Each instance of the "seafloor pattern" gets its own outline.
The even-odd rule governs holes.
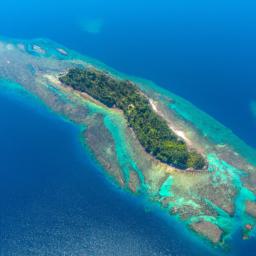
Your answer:
[[[102,64],[66,49],[48,40],[20,41],[2,39],[0,43],[0,78],[8,82],[6,86],[8,90],[13,89],[24,93],[28,92],[35,96],[52,110],[58,113],[81,127],[81,139],[87,149],[103,169],[116,184],[134,193],[143,195],[150,200],[158,203],[172,215],[183,222],[192,232],[220,247],[227,247],[232,236],[237,230],[242,230],[241,239],[247,239],[255,235],[256,215],[256,153],[253,149],[246,145],[229,130],[188,102],[150,82],[120,74]],[[176,134],[184,139],[190,147],[194,148],[203,154],[208,160],[209,165],[207,170],[199,171],[181,171],[161,163],[147,154],[137,140],[132,130],[128,127],[125,119],[120,111],[107,108],[84,93],[80,93],[62,85],[58,80],[59,75],[74,66],[92,66],[110,72],[113,76],[133,80],[150,99],[153,109],[165,118]]]

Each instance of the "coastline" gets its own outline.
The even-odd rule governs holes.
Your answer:
[[[78,150],[77,154],[86,155],[86,161],[88,160],[90,165],[92,165],[101,174],[99,177],[104,183],[108,187],[116,193],[120,194],[123,199],[129,201],[133,204],[139,205],[143,207],[146,213],[156,217],[165,222],[167,226],[171,230],[180,235],[182,239],[187,239],[190,244],[194,247],[206,252],[209,255],[214,255],[218,252],[213,252],[207,241],[202,240],[196,235],[192,235],[190,231],[175,217],[169,215],[167,211],[165,211],[163,207],[155,202],[149,201],[147,197],[143,194],[139,193],[135,193],[129,189],[120,187],[120,184],[116,182],[113,178],[98,162],[93,153],[89,149],[84,141],[83,130],[84,132],[85,127],[81,127],[81,124],[75,124],[72,120],[71,124],[77,131],[75,137],[78,137],[80,141],[78,145],[75,146],[75,150]],[[26,91],[25,91],[33,102],[27,102],[27,95],[19,94],[19,86],[14,83],[9,84],[7,81],[6,87],[7,93],[11,90],[10,98],[14,96],[14,99],[22,102],[22,104],[29,104],[29,108],[33,107],[33,111],[42,111],[43,114],[47,116],[47,118],[61,119],[61,122],[70,122],[70,120],[65,118],[63,115],[60,115],[54,111],[54,112],[44,104],[43,105],[40,99],[34,97],[34,95]],[[80,147],[82,144],[82,151],[80,151]],[[1,93],[3,89],[1,86]],[[0,81],[0,86],[2,85]]]
[[[192,147],[192,142],[187,136],[184,131],[176,129],[176,128],[169,123],[168,124],[170,129],[179,137],[186,142],[188,146]],[[165,117],[163,113],[157,108],[157,102],[155,102],[151,99],[149,99],[150,104],[153,110],[160,116],[164,118]]]
[[[36,93],[55,111],[65,115],[75,122],[80,123],[84,123],[89,132],[86,136],[91,140],[89,145],[93,148],[93,143],[98,142],[102,147],[103,152],[97,152],[96,157],[101,163],[111,162],[114,166],[107,166],[106,171],[113,167],[111,175],[125,174],[125,172],[135,169],[142,184],[141,172],[147,184],[145,193],[148,193],[149,198],[156,202],[160,202],[170,213],[181,217],[182,222],[185,217],[185,222],[199,222],[203,219],[214,224],[220,225],[221,230],[227,228],[222,223],[223,219],[231,220],[236,227],[236,220],[232,220],[232,213],[227,215],[218,210],[218,207],[222,207],[231,213],[231,208],[236,197],[233,193],[237,186],[231,182],[233,173],[237,172],[236,169],[245,168],[251,173],[250,166],[237,152],[233,152],[229,147],[228,143],[223,144],[228,146],[219,147],[220,143],[217,144],[209,142],[208,136],[203,136],[192,126],[182,118],[177,116],[166,107],[171,102],[165,93],[163,96],[158,94],[159,89],[153,92],[153,104],[152,108],[156,111],[174,122],[176,127],[171,126],[178,136],[182,137],[191,143],[191,146],[200,145],[204,147],[200,149],[209,154],[210,164],[210,168],[209,172],[203,174],[193,173],[184,173],[168,167],[154,160],[144,152],[129,129],[127,129],[125,122],[120,113],[107,109],[96,102],[86,94],[77,94],[70,90],[65,89],[52,78],[52,75],[59,73],[58,69],[65,70],[70,66],[83,63],[83,65],[93,65],[74,58],[70,62],[70,55],[67,60],[60,62],[57,57],[48,62],[57,70],[53,73],[47,70],[47,66],[41,63],[35,63],[47,71],[36,74],[38,87],[31,87],[31,84],[26,84],[28,90]],[[216,178],[218,182],[218,172],[221,172],[221,176],[226,177],[226,181],[230,186],[227,191],[225,187],[219,187],[221,193],[216,195],[220,197],[224,195],[227,201],[218,201],[219,198],[210,197],[210,200],[217,204],[216,210],[209,205],[205,208],[204,204],[200,204],[204,213],[211,214],[206,218],[202,213],[198,213],[195,206],[199,201],[196,196],[203,198],[211,196],[211,192],[216,190],[210,186],[212,172],[216,173]],[[171,174],[175,181],[171,189],[177,198],[176,199],[184,198],[176,203],[170,195],[163,198],[159,197],[159,189],[164,182]],[[102,135],[108,135],[110,145],[105,144],[103,136],[101,140],[95,141],[95,129],[102,128]],[[122,132],[115,138],[113,130],[113,124]],[[176,97],[170,107],[175,107],[180,103]],[[126,186],[129,181],[129,176],[126,172],[126,179],[122,182]],[[232,169],[224,160],[231,159]],[[228,232],[232,231],[233,227],[230,227],[223,233]],[[149,86],[146,91],[152,91],[154,88]],[[211,157],[210,152],[216,153],[216,157]],[[106,116],[110,125],[106,127],[106,120]],[[189,195],[191,189],[195,196]],[[195,185],[202,190],[195,190]],[[109,145],[115,146],[109,150]],[[110,162],[106,157],[112,157]],[[188,207],[188,211],[184,213],[185,208]],[[239,227],[244,225],[244,223],[239,223]],[[191,218],[194,214],[199,217]],[[60,63],[64,66],[56,67]],[[207,191],[208,187],[208,183],[211,191]],[[248,186],[253,184],[249,184],[250,180],[248,180]],[[35,59],[28,59],[29,62]],[[229,138],[220,138],[224,140]],[[160,108],[157,104],[161,104]],[[105,155],[107,151],[109,155]],[[238,160],[238,164],[234,162]]]

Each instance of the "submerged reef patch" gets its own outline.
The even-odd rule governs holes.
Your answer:
[[[91,34],[98,34],[102,31],[103,25],[104,24],[102,19],[95,19],[85,18],[80,21],[80,25],[83,31],[84,31]]]
[[[227,247],[234,233],[242,231],[241,239],[247,237],[254,236],[256,221],[256,152],[235,136],[232,132],[185,100],[147,81],[121,74],[94,60],[80,55],[53,42],[43,39],[30,41],[12,40],[2,39],[0,43],[0,78],[13,82],[34,96],[52,110],[81,127],[81,139],[87,149],[109,177],[119,186],[126,190],[142,195],[150,201],[160,204],[163,209],[180,221],[197,237],[213,244],[217,247]],[[72,68],[93,68],[109,74],[113,77],[134,82],[145,96],[150,98],[151,107],[156,109],[159,114],[178,136],[182,138],[189,146],[201,154],[207,157],[208,164],[207,168],[200,170],[181,170],[177,167],[165,164],[148,153],[139,141],[134,130],[129,127],[127,120],[120,109],[108,107],[85,92],[79,91],[63,84],[59,80],[59,74],[65,75]]]
[[[256,101],[252,101],[251,104],[251,110],[254,117],[256,118]]]

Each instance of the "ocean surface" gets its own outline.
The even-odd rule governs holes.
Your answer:
[[[252,102],[256,100],[256,15],[256,2],[251,0],[161,0],[108,0],[70,0],[54,1],[24,0],[20,1],[12,0],[2,0],[0,8],[0,35],[18,38],[25,38],[46,37],[82,53],[100,60],[110,66],[125,73],[149,79],[179,95],[184,97],[228,127],[249,144],[256,147],[256,136],[253,136],[256,128],[256,119],[251,106]]]
[[[88,256],[109,255],[113,256],[152,255],[211,255],[211,250],[195,238],[190,239],[190,234],[184,228],[155,206],[147,204],[142,198],[137,198],[118,188],[110,182],[102,172],[90,159],[79,140],[79,129],[59,116],[53,113],[42,104],[26,94],[2,89],[0,93],[0,118],[1,122],[0,131],[0,153],[0,252],[0,256],[69,255],[84,255]]]
[[[10,0],[0,2],[0,35],[13,38],[48,38],[101,61],[122,72],[149,79],[183,97],[218,120],[250,145],[256,148],[256,72],[256,4],[249,0],[214,0],[177,1],[125,0],[75,0],[51,1],[27,0],[19,1]],[[175,222],[166,225],[165,216],[155,209],[145,211],[145,204],[139,199],[122,192],[112,185],[92,162],[80,144],[77,128],[52,113],[30,98],[0,91],[0,164],[0,218],[0,255],[156,255],[210,255],[209,251],[197,241],[190,240],[185,230]],[[243,255],[247,247],[247,255],[254,255],[256,248],[255,241],[248,241],[234,244],[235,251],[231,255]]]

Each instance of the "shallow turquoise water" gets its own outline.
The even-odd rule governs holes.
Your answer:
[[[201,112],[188,102],[183,100],[177,96],[167,92],[163,89],[157,87],[153,84],[143,80],[137,79],[142,87],[144,83],[151,88],[158,90],[164,95],[168,94],[175,99],[174,109],[186,119],[194,123],[197,128],[216,143],[228,143],[234,146],[244,154],[250,158],[250,154],[256,154],[253,150],[249,148],[238,139],[227,129],[205,114]],[[182,252],[181,248],[174,246],[175,242],[180,239],[186,243],[185,249],[185,255],[193,253],[191,246],[193,243],[193,248],[204,255],[206,248],[204,247],[202,242],[194,237],[181,225],[179,225],[177,221],[173,221],[166,213],[160,213],[159,209],[154,209],[154,214],[161,215],[160,220],[165,220],[167,225],[163,228],[173,233],[173,229],[169,227],[178,226],[180,230],[177,235],[168,237],[168,241],[174,241],[170,248],[166,251],[163,251],[163,255],[168,255],[167,251],[176,251],[180,253]],[[128,166],[134,162],[129,159],[129,155],[126,147],[127,142],[123,141],[124,136],[121,129],[114,126],[109,116],[105,116],[105,125],[114,136],[118,158],[122,164],[123,169],[128,181]],[[26,102],[31,104],[31,106],[38,104],[38,100],[30,97],[22,88],[15,84],[2,83],[1,91],[6,97],[12,96],[19,102]],[[33,42],[40,45],[42,44],[48,51],[47,55],[50,56],[51,54],[55,55],[57,53],[54,47],[61,47],[54,43],[46,40]],[[93,63],[103,68],[110,69],[99,62],[81,56],[74,52],[70,52],[70,56],[66,58],[81,58]],[[171,182],[168,181],[162,188],[162,196],[165,196],[166,188],[171,186]],[[163,245],[160,241],[166,237],[159,236],[159,242],[160,250],[162,250]],[[238,236],[238,241],[240,244],[239,250],[243,248],[242,246],[247,242],[241,243],[241,237]],[[241,196],[240,201],[243,203],[247,195],[247,192]],[[131,165],[139,174],[140,172],[136,165]],[[146,248],[143,244],[143,248],[147,251],[145,253],[151,252],[150,248]],[[31,45],[29,42],[25,42],[30,52]],[[126,75],[114,72],[119,76],[126,77]],[[140,224],[144,223],[144,219],[138,219]],[[232,168],[224,166],[223,168],[232,171]],[[224,223],[226,218],[223,218],[222,225],[226,225],[229,223]],[[90,169],[89,162],[86,162],[86,167]],[[41,110],[46,110],[41,103]],[[235,255],[240,255],[238,248]],[[232,244],[233,249],[236,244],[236,239],[234,244]],[[16,97],[18,92],[21,97]],[[220,254],[214,250],[210,250],[213,252]],[[42,240],[44,244],[48,241]],[[29,243],[30,237],[28,240],[24,240]],[[110,249],[114,248],[111,244]],[[65,95],[62,95],[65,101]],[[52,159],[46,156],[46,159]],[[158,228],[156,232],[157,234],[159,232]],[[122,249],[126,250],[127,246]],[[144,252],[140,254],[144,256]],[[221,164],[217,163],[218,167]],[[223,210],[220,214],[223,215]],[[253,238],[250,242],[255,240]],[[9,88],[13,88],[10,91]],[[39,153],[40,156],[43,153]],[[98,250],[96,256],[99,253]],[[217,133],[214,131],[218,130]],[[61,59],[65,57],[62,56]]]
[[[79,139],[79,128],[66,121],[53,113],[48,111],[46,107],[14,84],[14,90],[4,89],[2,81],[0,95],[0,117],[1,121],[0,132],[0,159],[1,163],[0,176],[0,218],[1,222],[0,243],[0,254],[5,256],[12,255],[111,255],[201,255],[210,254],[209,250],[198,240],[190,238],[185,228],[155,206],[145,202],[143,198],[137,198],[120,190],[108,180],[104,176],[98,167],[94,165],[85,153]]]
[[[46,0],[43,4],[39,1],[26,0],[18,2],[14,0],[1,1],[0,16],[0,34],[11,37],[28,38],[43,37],[52,39],[68,47],[90,56],[94,57],[123,72],[153,80],[162,86],[184,97],[231,129],[250,145],[256,147],[256,139],[252,135],[256,128],[256,121],[251,112],[250,103],[256,99],[255,79],[256,59],[255,41],[256,37],[255,18],[256,5],[254,1],[246,0],[225,1],[197,0],[192,2],[188,0],[174,1],[164,0],[160,2],[155,0],[142,1],[128,0],[119,1],[115,0],[106,1],[102,0],[73,0],[54,1]]]
[[[11,1],[1,3],[0,14],[0,31],[2,35],[23,38],[45,37],[56,40],[64,45],[101,60],[121,71],[151,79],[184,97],[218,119],[251,145],[256,146],[255,135],[256,121],[251,103],[256,98],[255,83],[255,48],[254,17],[255,4],[249,1],[197,1],[192,3],[184,0],[180,2],[160,1],[125,1],[121,4],[114,0],[109,1],[107,6],[105,1],[65,1],[61,3],[49,1],[43,2],[26,0],[19,3]],[[85,251],[92,255],[111,254],[115,250],[123,230],[130,229],[130,233],[121,250],[124,255],[131,253],[141,255],[169,255],[171,251],[179,255],[207,254],[201,247],[193,246],[186,236],[186,231],[181,228],[182,232],[175,231],[162,222],[163,216],[159,219],[153,213],[148,216],[135,200],[124,197],[115,192],[107,193],[109,187],[100,175],[89,179],[97,190],[88,185],[84,170],[96,170],[78,146],[76,128],[39,108],[36,113],[47,118],[44,123],[40,123],[41,118],[31,117],[31,109],[26,109],[25,114],[15,111],[25,104],[16,105],[17,98],[9,104],[5,102],[6,94],[2,98],[2,115],[5,125],[3,129],[3,145],[9,146],[8,156],[2,155],[8,169],[11,161],[17,163],[9,177],[4,170],[2,184],[5,193],[9,193],[8,188],[14,176],[19,178],[13,186],[21,195],[16,205],[11,203],[16,197],[13,193],[6,201],[10,206],[0,218],[6,222],[5,231],[8,241],[3,248],[4,252],[20,254],[18,250],[24,249],[28,251],[34,232],[33,228],[37,226],[38,239],[32,243],[34,249],[42,248],[47,252],[58,252],[63,245],[69,254],[70,247],[78,254]],[[217,134],[206,125],[204,118],[186,104],[176,110],[188,119],[200,120],[197,125],[219,143],[227,140],[252,160],[256,161],[253,152],[230,135],[227,130],[217,125]],[[105,241],[106,233],[112,233],[111,229],[105,229],[100,226],[101,231],[92,228],[107,219],[121,219],[123,223],[113,237]],[[243,255],[246,247],[248,255],[253,255],[255,248],[255,240],[241,241],[238,233],[233,246],[237,249],[231,255]],[[14,246],[12,233],[15,229],[12,223],[13,218],[20,224],[21,241]],[[10,114],[18,116],[17,120],[30,120],[29,125],[33,129],[28,131],[28,126],[10,122]],[[93,194],[102,190],[106,193],[105,208],[100,207],[101,194],[96,201]],[[42,157],[30,162],[30,145],[43,143],[43,148],[32,147],[34,154]],[[28,195],[41,181],[41,175],[46,181],[35,196]],[[97,221],[91,222],[85,217],[87,212],[84,205],[93,209],[88,212],[97,216]],[[45,128],[40,141],[37,140],[39,126],[33,127],[35,121]],[[57,204],[57,214],[61,217],[50,218],[50,224],[43,221],[51,215]],[[70,169],[79,171],[79,178],[70,179]],[[52,142],[63,147],[52,148],[60,155],[52,155],[50,146]],[[46,230],[46,234],[54,233],[56,237],[51,240],[41,234],[42,230]],[[62,161],[63,156],[71,154],[72,164]],[[61,187],[62,180],[67,188],[60,191],[53,189],[54,185]],[[67,232],[71,241],[67,242],[61,232]],[[100,214],[103,210],[109,214],[105,220]],[[88,236],[96,231],[100,233],[98,238]],[[75,228],[70,230],[73,223],[72,215],[76,216]],[[17,174],[27,168],[29,170],[25,176]],[[44,198],[41,204],[36,205],[36,198]],[[39,211],[43,211],[40,220],[35,219]],[[40,156],[45,148],[49,151],[47,155]],[[23,211],[29,216],[22,222]],[[111,226],[116,226],[115,221],[106,221]],[[152,224],[145,228],[145,219]],[[4,141],[14,137],[12,143]],[[28,247],[18,247],[24,242]],[[21,156],[27,154],[26,162]],[[79,192],[74,188],[79,183]],[[53,190],[54,200],[50,203]],[[43,209],[47,203],[50,208]],[[128,215],[130,207],[134,210]],[[60,176],[60,170],[66,170]],[[17,133],[17,126],[22,129]],[[51,159],[46,164],[44,159]],[[87,240],[83,237],[85,230]],[[131,203],[126,207],[127,200]],[[87,203],[83,204],[86,197]],[[109,207],[113,201],[113,207]],[[72,135],[68,136],[70,130]],[[65,142],[66,137],[70,138]]]

